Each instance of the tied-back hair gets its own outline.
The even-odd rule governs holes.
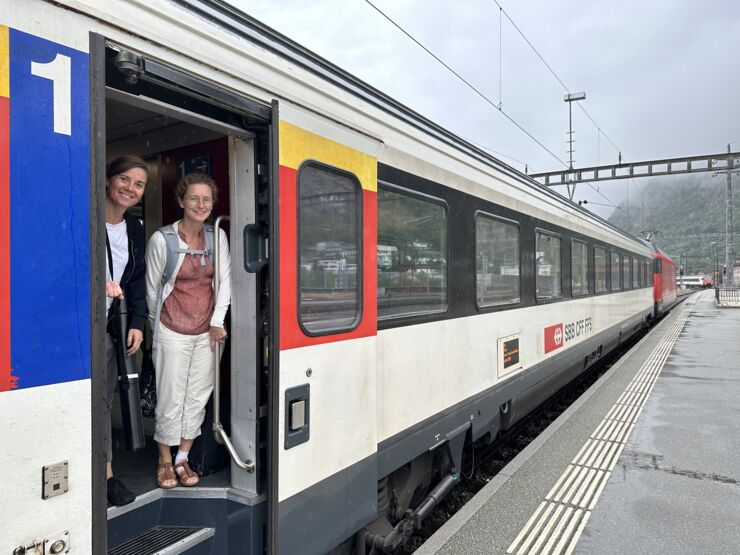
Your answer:
[[[115,159],[110,162],[106,170],[106,178],[109,179],[115,176],[126,172],[134,168],[139,168],[144,170],[148,174],[148,165],[142,158],[132,155],[125,155],[127,156],[122,156]]]

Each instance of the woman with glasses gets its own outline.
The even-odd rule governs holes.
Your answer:
[[[214,231],[207,223],[218,191],[214,180],[203,173],[190,173],[181,178],[176,189],[177,201],[184,212],[183,218],[151,236],[147,248],[147,301],[154,339],[153,348],[157,395],[154,438],[159,444],[159,461],[157,469],[157,484],[162,488],[168,489],[176,486],[178,481],[185,487],[197,486],[199,478],[189,465],[188,455],[195,438],[200,435],[206,406],[214,385],[214,348],[216,343],[222,344],[227,336],[224,319],[230,303],[230,258],[226,234],[220,230],[217,238],[206,237]],[[176,235],[178,244],[177,262],[169,278],[163,283],[169,247],[163,230]],[[208,252],[208,244],[219,250],[220,274],[218,298],[214,294],[213,253]],[[171,445],[179,448],[173,464]]]
[[[107,400],[106,413],[108,432],[106,451],[107,459],[107,498],[110,504],[121,506],[132,502],[136,497],[113,474],[112,463],[111,414],[118,374],[115,339],[121,335],[114,332],[114,327],[119,321],[119,300],[125,298],[128,309],[128,330],[124,339],[126,354],[131,355],[137,352],[143,340],[143,332],[147,316],[144,253],[145,241],[144,230],[138,219],[128,213],[128,209],[138,204],[144,193],[148,177],[148,169],[145,160],[135,156],[126,156],[114,159],[108,166],[106,173],[105,217],[106,223],[106,278],[107,324],[106,345],[107,373]]]

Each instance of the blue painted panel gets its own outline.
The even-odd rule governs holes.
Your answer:
[[[83,379],[90,377],[89,140],[89,99],[87,54],[11,29],[10,34],[10,141],[11,341],[11,371],[18,379],[17,387],[23,388]],[[54,103],[54,93],[61,102]],[[55,80],[48,78],[56,72]]]

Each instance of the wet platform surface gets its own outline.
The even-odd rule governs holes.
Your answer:
[[[695,295],[676,308],[556,421],[509,464],[484,489],[415,553],[630,553],[740,553],[740,310],[716,308],[711,291]]]

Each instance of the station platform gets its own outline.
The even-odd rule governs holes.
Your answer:
[[[465,506],[416,551],[416,555],[443,554],[511,554],[550,553],[619,554],[656,553],[677,554],[740,553],[740,309],[717,308],[712,290],[690,296],[664,319],[508,465]]]

